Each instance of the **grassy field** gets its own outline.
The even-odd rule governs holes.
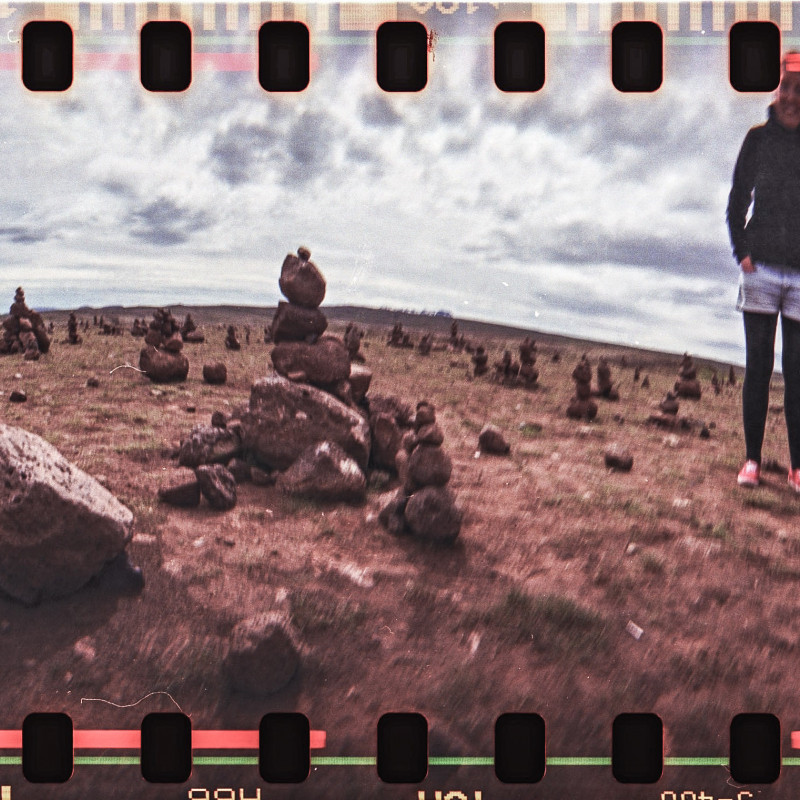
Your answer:
[[[156,387],[136,370],[142,339],[100,336],[92,327],[79,347],[66,345],[66,313],[45,314],[57,324],[52,351],[38,362],[0,357],[1,419],[41,435],[133,509],[136,521],[130,557],[145,570],[146,587],[140,597],[114,597],[98,586],[32,609],[0,599],[0,640],[14,644],[0,650],[0,678],[16,689],[5,697],[0,727],[18,727],[32,704],[69,713],[78,727],[136,727],[146,712],[183,708],[197,728],[255,728],[263,712],[301,709],[329,738],[323,755],[374,756],[376,719],[391,709],[425,712],[432,732],[431,755],[492,755],[494,719],[507,710],[540,712],[548,724],[548,755],[608,756],[611,720],[620,711],[654,711],[664,719],[667,756],[726,756],[729,719],[740,711],[772,711],[785,720],[785,753],[795,716],[800,560],[799,498],[786,487],[787,452],[781,379],[774,380],[763,456],[780,464],[754,492],[735,485],[743,456],[740,385],[713,394],[710,363],[698,361],[703,399],[681,402],[680,414],[698,423],[688,431],[665,432],[646,423],[676,378],[680,357],[539,336],[538,389],[507,388],[471,375],[469,355],[442,351],[426,356],[384,345],[395,316],[331,316],[331,332],[341,333],[348,318],[358,318],[368,327],[362,350],[374,375],[370,394],[395,394],[413,405],[422,398],[434,403],[453,465],[452,487],[465,511],[463,530],[455,546],[444,550],[387,534],[376,521],[386,482],[376,480],[363,505],[321,505],[284,498],[275,489],[243,485],[234,511],[180,510],[159,505],[156,492],[177,469],[169,454],[194,425],[247,402],[252,382],[273,370],[261,332],[272,316],[264,310],[191,309],[207,342],[184,347],[192,365],[186,383]],[[303,642],[302,670],[284,692],[258,701],[227,692],[219,666],[231,628],[249,608],[287,608]],[[608,356],[621,400],[603,401],[593,424],[571,421],[564,413],[574,389],[570,374],[582,353]],[[727,797],[724,769],[676,772],[658,787],[620,787],[603,772],[592,773],[592,798],[657,797],[659,791],[693,789]],[[374,797],[374,775],[322,769],[287,797]],[[434,767],[424,789],[482,790],[484,798],[534,796],[500,784],[488,768],[462,767],[457,774]],[[462,324],[467,337],[486,344],[492,364],[508,348],[515,353],[526,332]],[[552,768],[535,797],[570,797],[585,789],[588,773]],[[477,434],[486,422],[499,426],[512,446],[508,458],[477,453]],[[53,794],[62,798],[113,785],[114,771],[98,767]],[[255,785],[256,768],[217,772],[198,767],[188,787],[224,780]],[[630,474],[605,469],[604,451],[616,442],[635,456]],[[218,359],[228,365],[228,384],[212,388],[201,381],[202,364]],[[444,343],[450,320],[405,319],[416,335],[430,326]],[[224,323],[239,325],[241,352],[224,350]],[[417,787],[382,788],[380,797],[416,797]],[[187,797],[185,789],[148,790],[153,797]],[[125,327],[142,310],[113,310]],[[637,364],[650,379],[649,390],[632,380]],[[29,395],[24,405],[6,401],[16,387]],[[793,796],[779,786],[766,789],[763,797]],[[697,436],[702,422],[712,425],[710,440]],[[630,621],[645,631],[638,640],[626,630]],[[125,785],[115,796],[139,796]],[[252,329],[250,345],[244,344],[244,324]],[[164,692],[126,709],[153,691]]]

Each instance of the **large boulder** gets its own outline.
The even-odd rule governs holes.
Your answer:
[[[308,447],[289,468],[277,480],[277,487],[290,495],[299,495],[322,501],[357,501],[363,499],[366,491],[366,480],[364,474],[355,461],[351,458],[336,443],[325,441]]]
[[[186,379],[189,369],[189,360],[182,352],[169,352],[149,345],[140,351],[139,369],[143,371],[152,382],[159,383],[181,382]]]
[[[70,463],[51,445],[39,437],[16,427],[0,424],[0,473],[4,477],[0,487],[0,590],[27,604],[70,594],[83,586],[102,571],[103,567],[121,554],[132,536],[133,514],[97,481]]]
[[[214,385],[224,384],[227,379],[227,370],[226,365],[222,362],[213,362],[215,363],[204,364],[202,373],[204,381],[209,384]]]
[[[326,335],[313,344],[301,342],[286,342],[276,345],[271,354],[271,358],[277,372],[284,376],[303,374],[308,382],[315,384],[330,385],[348,378],[350,371],[350,363],[348,351],[340,339]]]
[[[248,410],[239,411],[242,428],[244,449],[262,465],[272,469],[284,470],[291,466],[308,447],[323,441],[335,442],[355,461],[362,470],[366,469],[370,448],[369,425],[360,414],[327,393],[308,385],[296,384],[280,376],[270,376],[259,380],[252,387]]]
[[[310,253],[302,247],[298,252],[298,256],[288,254],[283,263],[279,283],[282,293],[294,304],[315,310],[322,302],[325,296],[326,286],[325,279],[314,263],[308,260]]]
[[[218,463],[226,463],[232,458],[240,454],[242,447],[242,433],[239,425],[234,424],[224,427],[197,425],[193,427],[188,437],[181,442],[178,459],[181,466],[194,468],[203,464]]]
[[[462,520],[462,512],[456,504],[454,496],[447,487],[429,486],[411,495],[406,504],[404,514],[405,522],[414,534],[433,542],[444,544],[453,542],[459,534]]]
[[[241,621],[234,627],[230,637],[230,649],[224,660],[223,668],[229,685],[232,690],[255,695],[266,695],[274,693],[285,687],[297,671],[300,661],[298,644],[287,615],[280,612],[269,612],[257,614]]]
[[[328,325],[325,315],[316,308],[310,309],[281,301],[278,305],[271,327],[272,338],[274,343],[311,340],[313,341],[323,334]]]

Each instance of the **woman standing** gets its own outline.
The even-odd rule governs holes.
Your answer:
[[[738,475],[739,486],[758,486],[760,479],[761,453],[768,409],[770,379],[773,371],[776,325],[780,313],[782,332],[782,365],[785,387],[784,405],[791,462],[788,481],[793,490],[800,493],[800,53],[787,53],[781,65],[781,77],[776,101],[770,106],[767,123],[753,128],[747,133],[736,163],[727,211],[727,219],[734,255],[741,268],[737,309],[743,311],[746,346],[746,365],[743,389],[743,417],[747,460]],[[746,219],[752,201],[752,216]]]

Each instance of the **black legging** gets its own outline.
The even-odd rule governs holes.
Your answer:
[[[743,389],[743,417],[747,459],[760,463],[769,401],[769,388],[774,362],[774,345],[778,315],[743,312],[746,344],[746,365]],[[784,404],[792,469],[800,468],[800,322],[782,315],[782,367],[785,387]]]

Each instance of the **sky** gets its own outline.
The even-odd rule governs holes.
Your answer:
[[[545,88],[534,95],[506,95],[493,85],[490,47],[492,24],[459,39],[456,20],[450,36],[440,38],[425,90],[417,94],[385,94],[375,84],[373,42],[315,46],[311,86],[299,95],[267,95],[250,72],[195,71],[190,89],[179,95],[154,95],[141,88],[135,71],[96,70],[79,73],[67,93],[38,95],[26,91],[14,70],[0,71],[0,125],[0,276],[0,302],[22,284],[32,308],[116,305],[212,304],[275,305],[280,298],[278,278],[284,256],[304,244],[328,281],[325,304],[452,312],[454,316],[744,363],[741,315],[735,309],[738,275],[726,230],[725,211],[734,163],[747,129],[764,121],[771,95],[739,95],[727,83],[727,50],[720,41],[666,46],[664,86],[652,95],[622,95],[610,84],[608,46],[582,41],[549,46]]]

